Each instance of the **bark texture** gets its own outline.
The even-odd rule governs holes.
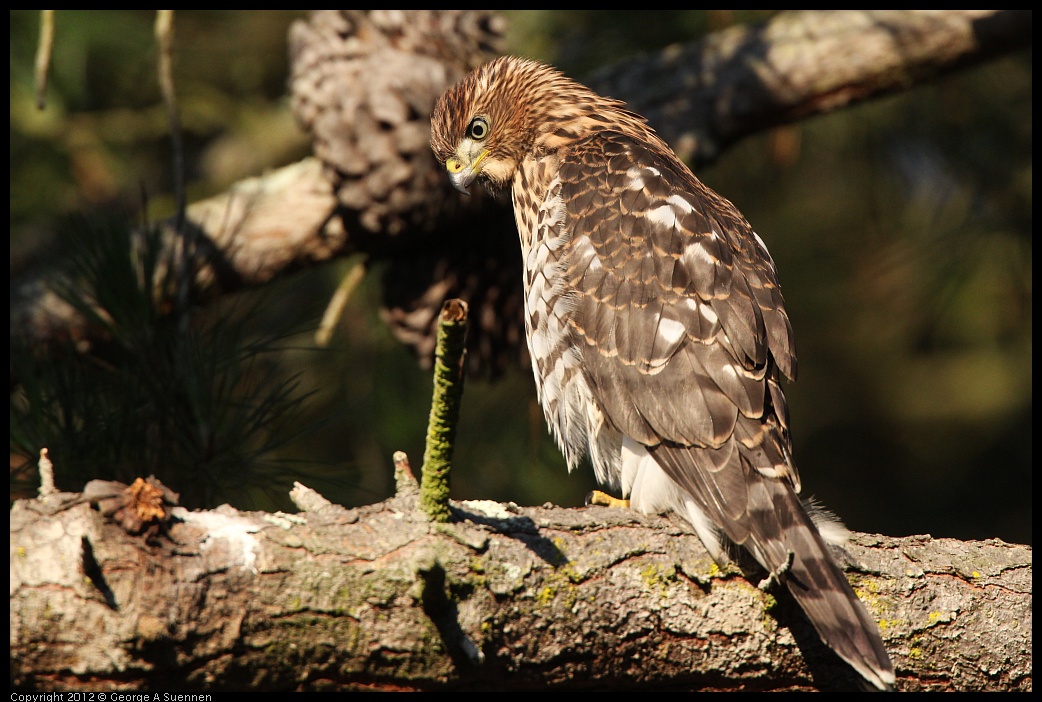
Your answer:
[[[604,68],[586,82],[591,88],[632,102],[682,158],[699,165],[712,160],[733,143],[748,134],[852,105],[876,97],[903,91],[963,67],[1030,45],[1031,11],[982,10],[819,10],[784,12],[761,24],[735,26],[712,34],[703,41],[674,47],[641,61],[626,61]]]
[[[168,528],[134,535],[74,493],[16,502],[11,512],[11,684],[18,689],[51,690],[513,690],[567,689],[792,690],[854,688],[858,678],[821,644],[795,604],[759,589],[736,569],[718,570],[693,534],[671,520],[607,508],[521,507],[491,502],[453,502],[451,524],[433,524],[419,511],[414,480],[404,471],[396,498],[350,510],[313,498],[297,500],[308,510],[296,515],[238,512],[228,507],[192,513],[177,507]],[[900,690],[1030,690],[1032,686],[1031,548],[997,541],[961,542],[924,536],[897,538],[860,534],[849,546],[848,576],[878,622],[896,667]]]

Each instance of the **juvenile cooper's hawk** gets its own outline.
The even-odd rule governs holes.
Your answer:
[[[588,454],[599,481],[629,496],[631,507],[645,513],[673,510],[687,519],[715,559],[727,563],[727,545],[739,544],[792,592],[825,642],[872,684],[885,690],[895,682],[894,671],[875,624],[830,556],[822,536],[799,499],[800,481],[793,461],[781,375],[794,379],[796,368],[792,334],[773,262],[763,242],[733,205],[701,183],[639,115],[536,62],[505,56],[476,69],[437,100],[432,119],[432,148],[457,188],[464,191],[478,178],[495,188],[510,188],[523,257],[527,339],[539,397],[547,421],[572,470]]]

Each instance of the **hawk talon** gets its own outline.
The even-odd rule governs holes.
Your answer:
[[[630,500],[617,498],[599,490],[593,490],[586,496],[585,501],[586,506],[598,505],[603,506],[628,509],[630,505]]]
[[[790,550],[787,554],[786,561],[778,569],[771,571],[765,579],[761,580],[757,587],[764,592],[768,592],[776,585],[784,583],[785,577],[790,570],[793,564],[795,556],[794,552]]]

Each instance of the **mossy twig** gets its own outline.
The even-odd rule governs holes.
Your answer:
[[[425,448],[420,489],[420,506],[432,521],[444,522],[449,520],[449,475],[464,378],[465,342],[468,306],[463,300],[451,299],[444,304],[440,315],[435,352],[433,395]]]

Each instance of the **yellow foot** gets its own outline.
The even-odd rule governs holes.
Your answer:
[[[629,508],[630,504],[630,500],[615,498],[608,494],[598,490],[593,490],[586,496],[585,503],[587,506],[596,505],[619,508]]]

